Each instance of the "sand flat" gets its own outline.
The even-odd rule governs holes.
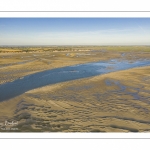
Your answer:
[[[28,91],[25,93],[16,97],[0,103],[0,119],[2,123],[5,120],[17,120],[19,123],[17,127],[19,132],[33,132],[37,131],[42,132],[112,132],[150,132],[150,85],[149,87],[150,79],[150,66],[145,67],[142,67],[110,73],[88,78],[75,80],[42,87]],[[1,84],[7,82],[38,72],[45,70],[64,66],[68,66],[83,63],[104,60],[108,60],[114,58],[121,59],[119,60],[126,59],[132,60],[141,59],[150,59],[149,52],[134,51],[130,52],[131,51],[124,52],[123,50],[114,52],[114,50],[106,52],[96,51],[96,55],[88,55],[93,52],[89,51],[81,51],[82,55],[78,55],[79,51],[69,52],[70,51],[58,52],[46,52],[18,53],[13,53],[12,58],[4,59],[10,53],[6,54],[0,53],[1,58],[4,57],[1,61],[1,67],[2,67],[11,59],[9,63],[19,63],[23,61],[21,57],[26,57],[27,62],[28,61],[35,59],[35,61],[21,64],[10,64],[1,69],[0,74],[0,80]],[[65,55],[69,53],[69,56]],[[124,54],[122,59],[122,53]]]

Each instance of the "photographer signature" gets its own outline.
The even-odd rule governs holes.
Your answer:
[[[6,119],[4,123],[0,123],[0,125],[9,126],[14,126],[18,125],[18,121],[8,121]]]

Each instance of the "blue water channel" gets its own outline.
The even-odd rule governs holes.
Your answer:
[[[78,79],[104,74],[111,72],[119,71],[120,70],[124,70],[137,67],[146,66],[150,65],[150,60],[140,60],[132,62],[126,61],[128,60],[121,61],[114,59],[114,60],[89,63],[71,66],[54,69],[40,72],[26,76],[22,78],[16,80],[12,82],[8,82],[0,85],[0,101],[9,100],[7,99],[13,98],[26,92],[33,89],[52,84],[68,81]]]

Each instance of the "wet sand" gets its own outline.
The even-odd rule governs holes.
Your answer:
[[[93,62],[103,60],[109,60],[111,55],[112,58],[116,58],[121,57],[121,53],[107,52],[102,52],[100,51],[96,52],[92,52],[82,51],[80,52],[43,52],[23,53],[13,53],[15,54],[7,53],[0,53],[0,81],[1,85],[3,83],[12,81],[27,75],[32,74],[36,72],[40,72],[46,70],[57,68],[61,67],[74,65],[79,64],[81,64],[89,62]]]
[[[37,132],[35,131],[44,132],[150,132],[150,66],[146,67],[142,67],[121,71],[110,73],[103,75],[56,84],[47,86],[29,91],[8,101],[0,102],[0,122],[4,122],[4,120],[12,121],[13,120],[18,121],[18,125],[14,127],[19,129],[12,132]],[[131,60],[137,59],[149,59],[149,53],[147,52],[140,54],[142,52],[138,52],[130,56],[129,52],[116,52],[108,51],[105,55],[101,52],[96,52],[96,55],[83,55],[78,62],[76,55],[80,52],[74,52],[70,57],[66,56],[69,52],[55,53],[58,59],[49,59],[49,56],[46,60],[47,55],[36,56],[37,62],[29,62],[22,64],[18,64],[7,66],[5,69],[3,68],[1,73],[1,83],[35,72],[56,67],[67,66],[75,64],[104,60],[109,60],[110,58],[125,59],[127,58]],[[22,62],[19,57],[23,54],[14,54],[13,56],[16,61],[12,63]],[[46,58],[45,62],[52,61],[53,66],[44,65],[42,58]],[[28,68],[30,70],[19,73],[14,70],[23,70]],[[1,64],[8,64],[9,61],[3,60]],[[14,73],[7,73],[7,76],[2,76],[5,73],[11,71]],[[34,55],[27,52],[26,56]],[[10,54],[1,54],[1,56],[6,56]],[[27,60],[31,61],[30,56]],[[4,77],[9,78],[5,81]],[[1,128],[5,127],[0,124]],[[5,132],[2,129],[0,132]],[[83,52],[87,54],[90,52]],[[7,132],[11,132],[9,129]],[[38,58],[42,59],[37,60]]]

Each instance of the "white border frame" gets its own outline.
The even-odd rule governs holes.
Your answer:
[[[46,18],[92,18],[125,18],[150,18],[150,11],[148,12],[138,12],[118,11],[113,12],[107,11],[103,11],[93,12],[95,11],[84,12],[66,11],[63,12],[59,11],[49,11],[45,12],[45,11],[34,12],[24,11],[12,12],[0,11],[0,18],[41,18],[39,17]]]

